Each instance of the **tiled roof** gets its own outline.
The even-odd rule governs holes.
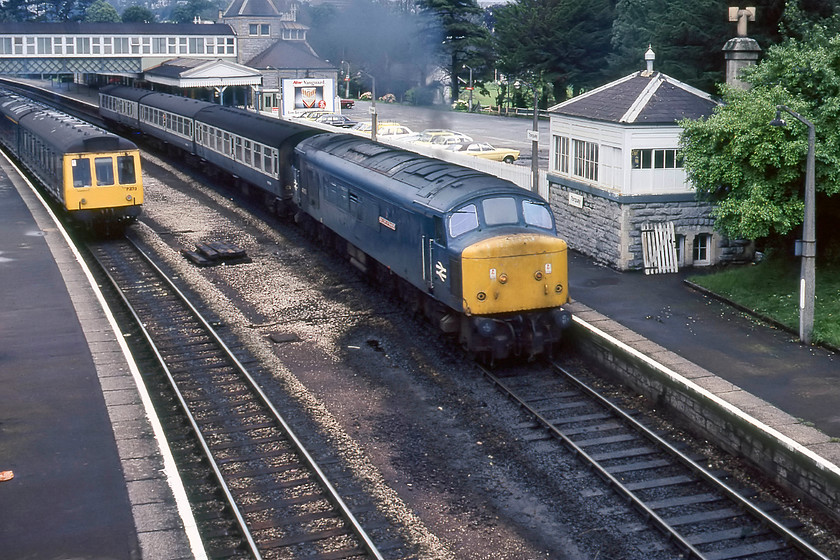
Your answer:
[[[694,119],[710,115],[717,103],[707,94],[659,72],[638,72],[566,101],[549,109],[551,113],[611,122],[631,124],[672,124],[684,118]]]
[[[166,35],[170,36],[183,35],[233,35],[233,31],[228,24],[194,24],[190,23],[180,24],[158,23],[96,23],[74,22],[52,23],[3,23],[0,27],[0,35],[24,34],[35,35],[51,34],[106,35]]]
[[[268,68],[287,69],[334,69],[334,65],[319,58],[307,43],[303,41],[294,41],[280,40],[245,64],[251,68],[264,69]]]

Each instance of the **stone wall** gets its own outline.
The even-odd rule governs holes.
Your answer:
[[[727,240],[714,230],[714,220],[711,215],[711,204],[696,200],[692,194],[629,196],[622,196],[582,185],[570,185],[553,181],[549,178],[549,201],[556,217],[558,234],[568,242],[571,248],[618,270],[635,270],[644,268],[641,235],[642,225],[647,222],[658,223],[673,222],[681,255],[680,266],[704,265],[751,260],[753,254],[752,245],[747,242]],[[692,244],[698,235],[710,236],[708,262],[693,263]]]

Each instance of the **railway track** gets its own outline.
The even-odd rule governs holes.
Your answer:
[[[206,521],[203,537],[211,557],[290,558],[382,558],[380,552],[310,454],[244,366],[210,324],[152,261],[128,239],[93,242],[88,248],[123,299],[151,347],[175,395],[175,401],[197,444],[187,445],[201,460],[214,479],[198,505],[192,504],[198,518]],[[179,465],[179,469],[197,469],[195,456],[188,466]],[[229,527],[224,519],[232,520],[234,527]],[[218,511],[221,506],[227,511],[224,515]],[[189,437],[183,432],[176,439]]]
[[[484,370],[484,374],[502,391],[532,416],[537,434],[534,438],[555,437],[595,471],[618,494],[633,505],[649,523],[667,535],[687,558],[721,560],[747,557],[756,560],[829,559],[794,532],[795,523],[778,521],[759,504],[753,503],[751,493],[726,480],[727,474],[713,472],[647,427],[558,364],[551,364],[551,369],[512,371],[503,376]]]

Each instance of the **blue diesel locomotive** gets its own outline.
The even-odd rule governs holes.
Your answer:
[[[301,125],[199,101],[123,87],[111,87],[100,92],[100,112],[105,119],[136,130],[213,165],[238,181],[258,189],[277,207],[294,210],[296,219],[304,228],[332,241],[357,268],[398,288],[399,293],[481,360],[494,361],[518,356],[531,357],[554,351],[572,317],[563,307],[568,301],[567,243],[556,236],[554,218],[545,200],[497,177],[348,134],[327,133]]]

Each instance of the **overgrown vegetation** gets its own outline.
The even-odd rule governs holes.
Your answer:
[[[690,277],[691,281],[744,307],[750,309],[799,333],[799,282],[800,260],[775,256],[754,265],[727,268],[715,273]],[[816,296],[813,341],[840,347],[840,263],[824,264],[818,260],[816,270]]]

